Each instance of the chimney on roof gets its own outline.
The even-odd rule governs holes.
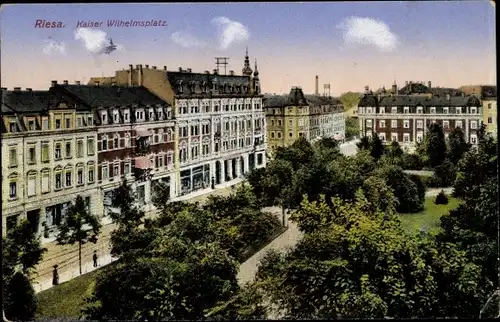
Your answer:
[[[145,65],[145,68],[148,69],[149,69],[149,65]]]
[[[428,87],[430,90],[431,86],[431,81],[428,81]]]
[[[68,85],[68,80],[63,80],[63,84],[66,85]]]
[[[152,66],[152,67],[155,71],[157,68],[157,66]]]
[[[369,94],[370,93],[369,86],[365,86],[365,94]]]
[[[98,87],[99,87],[100,81],[95,81],[95,86]]]
[[[165,66],[163,68],[165,72],[167,70],[167,66]]]
[[[80,81],[75,81],[76,86],[77,85],[80,85]]]
[[[136,67],[136,69],[139,69],[141,65],[137,64]]]
[[[51,83],[51,87],[53,87],[57,85],[57,80],[52,80]]]
[[[31,92],[32,90],[32,88],[26,88],[26,92],[27,91]]]
[[[192,69],[191,68],[187,68],[187,71],[186,69],[187,73],[191,73],[192,71]]]
[[[218,70],[216,69],[214,69],[213,72],[214,75],[218,75]]]
[[[234,75],[234,70],[230,70],[229,72],[230,76],[234,76],[235,74]]]
[[[405,86],[407,86],[409,82],[407,81],[405,81]]]
[[[21,87],[14,87],[14,91],[16,92],[20,92],[21,91]]]
[[[182,68],[183,67],[179,67],[178,71],[181,72],[183,71]]]
[[[211,73],[207,70],[205,70],[204,73],[208,75]]]
[[[319,78],[317,74],[315,77],[315,95],[318,96],[319,94]]]
[[[133,70],[133,65],[131,64],[129,64],[129,69],[132,70]]]

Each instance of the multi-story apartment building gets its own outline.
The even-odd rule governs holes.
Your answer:
[[[126,179],[135,188],[139,204],[147,205],[151,203],[154,187],[157,182],[161,181],[170,187],[170,195],[173,195],[175,144],[175,139],[173,115],[171,106],[160,98],[150,92],[146,88],[138,86],[118,86],[114,83],[109,86],[101,86],[97,82],[93,86],[85,85],[68,85],[66,81],[62,85],[53,80],[51,91],[59,98],[78,103],[93,111],[97,134],[97,178],[99,189],[105,205],[109,205],[111,192],[121,184],[122,179]]]
[[[343,111],[343,107],[340,101],[333,98],[313,95],[305,95],[300,87],[293,87],[288,95],[275,95],[267,97],[264,103],[266,112],[268,145],[271,150],[279,146],[289,146],[300,137],[304,137],[309,140],[313,140],[322,137],[332,137],[338,140],[343,140],[345,136],[345,120]]]
[[[472,144],[477,144],[477,131],[481,124],[482,112],[482,107],[478,98],[474,96],[452,96],[448,94],[444,97],[421,95],[396,95],[392,94],[386,95],[372,95],[367,86],[358,106],[358,113],[361,136],[370,136],[376,132],[384,142],[397,141],[403,146],[412,149],[416,143],[422,140],[431,123],[436,122],[443,126],[446,138],[453,128],[459,127],[464,130],[466,140]]]
[[[175,119],[175,146],[179,153],[175,153],[175,168],[176,174],[174,196],[184,195],[195,191],[230,182],[255,168],[264,167],[266,163],[266,145],[265,118],[262,107],[262,96],[257,63],[253,72],[247,52],[241,77],[230,70],[229,75],[221,75],[216,69],[214,72],[194,73],[189,68],[176,71],[168,71],[165,65],[163,70],[145,65],[129,66],[128,70],[117,71],[114,77],[94,78],[88,83],[91,85],[98,81],[108,85],[115,82],[119,85],[130,86],[143,86],[172,106]]]
[[[468,95],[474,95],[478,97],[481,101],[483,109],[483,115],[482,121],[486,126],[486,132],[491,135],[497,137],[497,86],[474,85],[472,86],[463,86],[459,88]]]
[[[62,220],[69,204],[74,201],[76,194],[84,197],[91,211],[99,215],[102,214],[102,205],[97,189],[97,131],[94,125],[94,114],[91,109],[77,102],[64,100],[55,96],[50,91],[33,91],[29,88],[24,91],[16,87],[13,92],[2,88],[2,230],[10,228],[22,218],[27,218],[36,231],[40,232],[44,221],[49,229],[57,226]]]

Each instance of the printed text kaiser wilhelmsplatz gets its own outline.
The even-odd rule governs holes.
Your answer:
[[[168,25],[166,20],[151,20],[117,20],[97,21],[78,21],[76,27],[77,28],[87,28],[104,27],[102,26],[111,27],[123,28],[134,27],[165,27]]]

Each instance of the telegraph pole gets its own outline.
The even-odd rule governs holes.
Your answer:
[[[219,68],[221,67],[219,66],[224,66],[224,75],[226,75],[226,71],[228,63],[229,58],[227,57],[218,57],[214,58],[216,59],[217,72],[220,73]]]

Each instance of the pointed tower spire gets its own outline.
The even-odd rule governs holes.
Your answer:
[[[246,53],[244,62],[244,66],[242,70],[242,74],[245,76],[251,76],[252,74],[252,70],[250,66],[250,62],[248,54],[248,46],[246,49]]]
[[[257,59],[255,59],[255,64],[254,73],[254,77],[258,77],[259,73],[257,67]]]

